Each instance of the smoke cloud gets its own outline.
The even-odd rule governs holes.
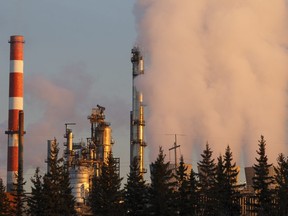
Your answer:
[[[37,166],[40,167],[42,172],[46,172],[46,164],[44,163],[47,156],[47,140],[53,139],[54,137],[58,140],[60,149],[63,149],[63,144],[64,140],[63,136],[65,132],[65,123],[72,122],[77,124],[72,129],[78,132],[74,142],[80,141],[80,138],[87,138],[82,136],[85,129],[89,130],[89,124],[87,118],[91,108],[87,104],[92,104],[91,99],[92,88],[95,81],[93,77],[85,71],[85,65],[78,63],[68,65],[53,78],[44,76],[43,74],[37,74],[25,75],[25,102],[24,106],[25,120],[25,129],[26,133],[24,137],[24,166],[25,170],[24,177],[28,182],[33,175]],[[2,164],[0,172],[2,178],[6,183],[6,165],[7,151],[7,136],[1,136],[1,147],[0,156]],[[2,135],[7,130],[7,121],[0,124],[0,128]],[[62,157],[62,150],[59,156]]]
[[[75,62],[67,65],[61,70],[54,74],[44,75],[48,73],[38,72],[25,74],[25,87],[24,85],[25,94],[24,98],[25,128],[26,133],[24,137],[24,177],[30,185],[30,179],[34,174],[36,167],[40,167],[42,173],[46,173],[46,164],[44,163],[47,157],[47,141],[55,137],[59,143],[60,151],[59,156],[62,157],[64,147],[62,143],[66,141],[63,136],[65,132],[65,123],[76,123],[76,125],[71,127],[74,134],[74,142],[78,142],[82,140],[86,143],[86,138],[90,136],[90,123],[87,117],[91,113],[91,109],[95,107],[99,104],[107,108],[105,111],[107,122],[111,121],[112,130],[124,132],[123,123],[126,119],[127,131],[129,124],[129,103],[125,102],[121,97],[114,98],[110,98],[101,91],[96,88],[103,80],[98,76],[87,71],[85,63]],[[8,124],[7,120],[0,123],[0,131],[2,135],[0,138],[2,144],[0,147],[0,176],[6,183],[7,155],[7,137],[5,134]]]
[[[148,114],[146,118],[146,137],[151,153],[151,158],[155,158],[158,153],[158,146],[162,145],[166,150],[172,146],[174,139],[166,133],[185,134],[178,139],[185,161],[189,162],[198,160],[206,142],[208,141],[216,157],[225,150],[229,143],[236,161],[242,160],[249,166],[255,163],[256,152],[261,133],[267,141],[267,150],[269,161],[274,163],[277,156],[280,152],[286,153],[287,141],[286,131],[287,125],[287,86],[288,76],[287,45],[288,39],[287,24],[288,12],[285,0],[264,1],[258,0],[184,0],[180,1],[168,0],[138,0],[134,9],[137,24],[138,36],[137,42],[143,50],[146,62],[145,75],[138,80],[138,86],[143,92]]]
[[[27,133],[25,136],[25,155],[27,155],[25,162],[28,167],[33,164],[35,170],[35,164],[42,164],[47,156],[47,140],[56,137],[59,142],[59,147],[63,147],[62,143],[64,140],[63,135],[65,132],[65,123],[69,123],[72,122],[77,124],[71,129],[76,129],[78,133],[82,132],[86,125],[85,124],[87,120],[87,109],[83,109],[85,103],[86,105],[90,99],[89,93],[91,90],[94,80],[90,75],[85,72],[85,66],[81,64],[72,64],[63,69],[58,75],[51,79],[42,75],[38,75],[26,76],[25,85],[26,99],[27,107],[23,107],[27,114],[26,119],[30,121],[26,128]],[[29,155],[33,155],[36,151],[39,157],[29,157]],[[38,116],[34,116],[34,113],[38,114]]]

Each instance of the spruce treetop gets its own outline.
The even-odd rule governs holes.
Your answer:
[[[258,142],[259,150],[256,151],[258,155],[258,158],[256,158],[256,162],[253,166],[255,172],[255,176],[253,178],[253,187],[255,191],[256,199],[255,205],[254,206],[259,215],[269,215],[273,214],[273,205],[274,207],[272,200],[272,191],[270,187],[272,185],[273,181],[273,177],[269,175],[269,169],[272,165],[273,164],[268,164],[268,158],[266,154],[265,148],[266,146],[266,142],[263,135],[261,135],[261,139]]]

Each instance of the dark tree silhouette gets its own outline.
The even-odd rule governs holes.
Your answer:
[[[224,167],[224,164],[222,156],[220,155],[217,159],[217,166],[215,180],[215,195],[214,199],[215,205],[215,211],[216,215],[226,215],[225,212],[225,207],[227,197],[226,188],[227,182],[226,184],[226,179]]]
[[[199,193],[199,189],[198,184],[199,186],[199,181],[197,180],[198,176],[193,170],[192,168],[191,171],[189,175],[188,182],[189,183],[188,186],[189,192],[188,190],[189,196],[189,201],[191,205],[189,206],[190,208],[190,214],[191,216],[195,216],[198,215],[199,209],[199,200],[200,198]]]
[[[12,212],[11,203],[8,198],[8,197],[5,192],[5,185],[4,187],[3,182],[1,178],[0,179],[0,215],[3,216],[12,216],[11,210]]]
[[[273,215],[273,205],[272,198],[273,194],[271,188],[270,188],[273,182],[273,177],[269,175],[269,169],[272,165],[273,164],[268,164],[268,160],[265,149],[266,147],[266,142],[263,135],[261,135],[261,138],[258,145],[260,149],[256,151],[259,157],[257,159],[256,157],[256,162],[253,166],[255,172],[255,176],[253,178],[253,187],[255,191],[256,201],[254,207],[255,211],[260,215]]]
[[[148,188],[144,179],[143,178],[143,174],[139,172],[139,166],[138,159],[135,157],[131,166],[130,167],[130,172],[127,179],[127,184],[125,184],[125,205],[126,213],[127,215],[140,216],[144,215],[143,216],[147,215],[148,193]]]
[[[33,178],[31,178],[31,181],[33,185],[31,187],[31,196],[28,197],[28,205],[29,209],[28,210],[28,214],[32,216],[44,215],[44,211],[45,205],[43,197],[43,179],[41,175],[39,174],[40,170],[39,167],[37,167]]]
[[[198,174],[199,176],[199,194],[200,192],[199,213],[201,215],[214,215],[216,210],[215,207],[215,183],[216,165],[214,161],[214,159],[212,159],[212,152],[210,148],[208,143],[207,142],[205,150],[204,148],[202,155],[201,153],[202,160],[197,163],[199,172]]]
[[[215,198],[216,202],[216,211],[217,215],[240,215],[240,201],[239,203],[240,194],[239,189],[240,185],[237,185],[237,176],[239,171],[237,171],[236,163],[231,164],[233,159],[232,157],[232,153],[229,146],[225,150],[224,160],[221,155],[216,159],[218,160],[216,174],[215,190],[216,194]]]
[[[194,215],[196,209],[193,201],[195,198],[195,194],[196,190],[194,186],[195,186],[196,183],[193,174],[192,174],[192,178],[190,182],[189,176],[190,178],[188,171],[188,167],[185,165],[182,155],[181,157],[179,166],[177,170],[177,174],[176,177],[178,185],[177,197],[176,201],[177,207],[179,213],[178,214],[182,216],[187,216]],[[193,170],[190,172],[193,173]]]
[[[13,203],[14,207],[12,211],[13,211],[16,216],[21,216],[25,214],[27,210],[25,203],[27,202],[27,198],[25,193],[24,186],[26,183],[22,175],[18,175],[16,176],[17,182],[14,184],[13,182],[14,188],[12,193],[13,199]]]
[[[70,185],[70,180],[68,171],[64,165],[63,158],[58,158],[59,148],[55,139],[55,144],[56,145],[52,146],[49,164],[50,170],[43,176],[43,202],[44,206],[43,210],[45,215],[51,215],[58,216],[63,215],[68,216],[72,216],[76,215],[75,204],[75,199],[72,194],[72,189]]]
[[[239,202],[240,196],[239,188],[245,185],[237,185],[237,177],[239,173],[235,161],[233,164],[233,158],[231,150],[229,146],[230,145],[228,145],[225,151],[224,160],[224,167],[225,181],[226,179],[225,186],[225,192],[226,198],[224,203],[225,209],[225,214],[230,215],[239,215],[241,207]]]
[[[288,215],[288,158],[286,157],[281,153],[278,157],[277,160],[277,167],[274,167],[275,173],[276,173],[275,178],[276,184],[277,182],[276,191],[276,211],[277,215],[281,216],[285,216]]]
[[[150,199],[149,207],[150,205],[149,211],[150,215],[164,216],[175,215],[176,213],[176,209],[174,201],[174,191],[176,183],[173,177],[172,169],[169,168],[170,164],[169,162],[165,163],[165,156],[161,147],[160,146],[158,156],[155,162],[151,164],[151,186],[149,192]]]
[[[123,201],[123,190],[120,188],[122,179],[117,171],[116,162],[113,156],[110,152],[107,162],[106,160],[101,168],[101,172],[100,176],[94,176],[92,183],[92,190],[89,197],[89,201],[92,211],[94,215],[111,216],[119,216],[124,214]]]

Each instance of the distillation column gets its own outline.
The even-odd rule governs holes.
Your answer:
[[[72,132],[72,129],[69,129],[68,126],[75,125],[77,124],[75,123],[65,123],[65,131],[64,138],[66,138],[66,143],[63,144],[67,146],[65,153],[66,161],[67,168],[68,167],[70,167],[72,162],[73,156],[72,158],[73,150],[73,140],[74,136]]]
[[[19,111],[23,110],[23,73],[24,41],[24,37],[19,35],[11,36],[9,41],[10,45],[10,66],[9,89],[9,109],[8,126],[8,130],[4,133],[8,134],[8,146],[7,169],[7,191],[10,192],[13,190],[13,183],[16,183],[18,168],[18,157],[19,149],[18,151],[19,133],[18,134],[19,126]]]
[[[144,165],[144,148],[146,145],[144,141],[144,129],[145,123],[144,118],[144,114],[143,97],[142,92],[138,91],[135,84],[135,79],[140,75],[144,75],[144,63],[143,58],[138,47],[134,47],[131,52],[132,54],[131,60],[132,64],[132,73],[133,77],[132,84],[133,89],[132,92],[133,97],[132,100],[132,110],[130,114],[131,121],[130,124],[130,165],[131,165],[135,157],[138,161],[139,167],[139,172],[142,174],[146,172]]]
[[[106,162],[112,149],[113,140],[112,140],[110,123],[106,122],[104,113],[105,109],[106,108],[99,105],[97,105],[97,108],[93,108],[91,115],[87,117],[90,121],[91,125],[91,139],[94,146],[90,151],[92,151],[96,153],[95,157],[97,161],[101,163]],[[91,152],[90,154],[92,155],[95,154]]]

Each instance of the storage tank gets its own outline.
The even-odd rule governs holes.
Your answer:
[[[111,151],[111,128],[108,126],[106,126],[104,130],[104,134],[103,145],[104,146],[103,159],[104,162],[107,161],[109,155]]]
[[[70,179],[70,185],[72,188],[72,194],[75,198],[76,203],[85,203],[85,201],[88,197],[89,189],[89,178],[91,171],[92,170],[87,167],[83,167],[79,166],[74,169],[72,167],[69,171]]]

